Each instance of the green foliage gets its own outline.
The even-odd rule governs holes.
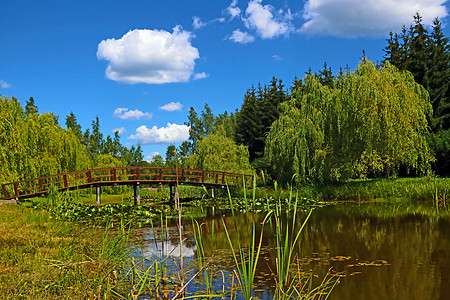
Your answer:
[[[334,79],[333,89],[321,84],[315,74],[306,76],[301,87],[294,90],[291,101],[281,105],[282,113],[278,120],[274,122],[266,142],[266,155],[274,172],[282,182],[288,182],[295,173],[298,179],[336,180],[354,177],[363,177],[383,174],[387,176],[392,175],[401,165],[422,173],[426,171],[433,159],[425,140],[427,129],[427,116],[431,111],[428,94],[421,86],[415,83],[413,78],[409,72],[401,72],[389,63],[378,70],[371,61],[363,61],[354,72],[343,74]]]
[[[450,175],[450,129],[436,133],[432,133],[427,137],[428,141],[431,151],[435,157],[436,161],[433,165],[433,169],[436,174],[442,175],[446,175],[446,176]]]
[[[189,138],[192,142],[192,148],[194,152],[197,149],[198,143],[202,138],[208,135],[213,133],[214,125],[214,120],[215,118],[209,106],[205,103],[204,109],[199,116],[193,107],[190,108],[188,119],[188,122],[184,122],[186,126],[187,124],[190,128],[189,134],[190,134]]]
[[[450,83],[449,79],[450,73],[450,50],[449,39],[442,33],[442,25],[438,17],[434,21],[431,33],[426,30],[423,25],[421,16],[417,13],[414,17],[414,23],[407,29],[404,25],[401,34],[391,33],[389,39],[387,40],[388,44],[385,48],[385,58],[401,70],[408,70],[413,74],[415,81],[423,86],[430,93],[430,99],[433,109],[433,113],[429,119],[431,128],[436,132],[450,128]]]
[[[74,171],[80,169],[86,169],[90,167],[90,161],[85,148],[80,142],[76,135],[71,130],[67,131],[61,128],[55,121],[54,115],[50,113],[43,113],[39,115],[35,113],[26,115],[16,98],[0,97],[0,182],[4,183],[19,180],[64,172]]]
[[[82,135],[81,126],[82,125],[78,124],[76,117],[72,111],[71,112],[70,114],[66,116],[66,120],[65,124],[68,130],[71,129],[78,138],[81,139]]]
[[[198,148],[195,154],[191,155],[187,160],[187,164],[189,168],[224,171],[239,173],[247,173],[252,172],[252,168],[249,163],[249,156],[247,148],[241,145],[239,146],[234,143],[234,141],[229,138],[217,134],[213,134],[204,138],[198,142]]]
[[[265,140],[272,124],[279,117],[278,105],[286,100],[286,93],[283,89],[282,81],[274,77],[269,85],[263,87],[259,85],[257,90],[253,87],[247,91],[240,111],[236,115],[235,128],[235,142],[239,145],[244,145],[248,147],[250,156],[251,163],[256,159],[264,157]],[[265,169],[266,165],[259,163],[257,168]]]

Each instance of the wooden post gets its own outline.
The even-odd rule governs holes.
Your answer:
[[[220,174],[216,173],[215,183],[217,184],[218,182],[219,175]]]
[[[96,188],[96,197],[97,205],[100,206],[101,202],[101,187],[99,184]]]
[[[65,187],[67,190],[68,186],[67,176],[65,173],[63,176],[64,189]]]
[[[206,171],[202,170],[202,181],[200,182],[204,183],[205,177],[205,172]]]
[[[222,175],[222,184],[225,184],[225,172],[223,172]]]
[[[160,168],[159,171],[159,179],[161,182],[162,178],[162,168]]]
[[[91,183],[92,181],[92,175],[90,170],[86,172],[87,180],[88,183]]]
[[[40,191],[43,191],[43,186],[41,177],[40,179],[39,177],[38,182]]]
[[[111,179],[112,181],[116,181],[117,179],[116,174],[116,170],[114,167],[111,171],[110,169]]]
[[[181,180],[183,183],[184,179],[184,175],[185,177],[184,170],[185,169],[182,169]]]
[[[4,197],[4,199],[8,198],[8,194],[6,189],[6,185],[4,184],[2,184],[2,188]]]
[[[140,170],[138,166],[136,169],[136,180],[140,180]]]
[[[134,185],[134,204],[136,205],[140,205],[140,183],[138,182],[137,181]]]
[[[15,197],[17,198],[19,194],[18,193],[18,189],[17,182],[15,182],[14,185],[14,189]]]

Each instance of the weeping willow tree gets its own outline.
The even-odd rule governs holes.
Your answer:
[[[91,165],[91,160],[88,155],[86,149],[72,130],[65,130],[55,123],[55,116],[51,113],[45,113],[39,114],[36,112],[25,114],[24,110],[17,99],[5,97],[0,95],[0,183],[2,183],[71,171],[89,168]]]
[[[308,178],[316,180],[335,180],[358,177],[390,175],[401,167],[420,173],[426,172],[433,159],[425,139],[427,131],[427,117],[432,111],[428,94],[423,87],[415,83],[412,75],[408,72],[402,72],[387,62],[382,68],[377,68],[372,62],[364,60],[354,72],[348,72],[334,78],[333,88],[321,84],[316,74],[310,74],[305,77],[301,88],[294,90],[290,101],[281,104],[281,114],[279,119],[273,123],[266,142],[266,155],[274,172],[281,181],[288,181],[295,174],[299,178]]]
[[[197,149],[195,153],[187,158],[186,163],[189,168],[211,170],[216,170],[220,171],[251,174],[252,172],[252,168],[249,162],[249,153],[247,147],[242,145],[236,145],[232,139],[219,134],[212,134],[199,140]]]

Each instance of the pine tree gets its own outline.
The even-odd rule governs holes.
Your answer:
[[[449,39],[443,35],[440,21],[437,17],[434,21],[431,34],[423,26],[421,16],[417,13],[414,17],[414,23],[408,28],[403,26],[400,36],[391,33],[389,39],[387,40],[388,44],[385,48],[385,59],[397,67],[401,70],[407,70],[412,73],[416,82],[420,84],[428,91],[433,109],[433,114],[429,120],[429,124],[435,133],[445,130],[450,128],[450,92],[449,88],[450,58]]]
[[[436,18],[433,23],[431,37],[431,61],[429,87],[430,99],[433,105],[434,115],[432,126],[435,132],[450,129],[450,50],[449,39],[443,35],[440,19]]]
[[[278,119],[279,115],[278,107],[280,103],[286,101],[287,97],[282,81],[273,76],[269,85],[264,87],[259,84],[257,90],[253,87],[249,89],[244,97],[244,102],[239,112],[236,116],[236,128],[235,141],[238,145],[242,144],[248,147],[250,157],[250,161],[254,164],[257,169],[264,169],[266,164],[262,161],[254,162],[258,159],[263,158],[264,154],[265,142],[266,137],[270,131],[270,127],[274,121]]]
[[[73,112],[72,110],[70,114],[66,116],[66,120],[65,124],[67,128],[67,129],[71,128],[73,132],[81,141],[82,133],[81,128],[82,128],[80,124],[78,124],[76,117]]]
[[[38,113],[38,109],[32,96],[31,98],[30,96],[29,100],[27,100],[25,108],[25,116],[33,115]]]

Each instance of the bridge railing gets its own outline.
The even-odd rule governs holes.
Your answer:
[[[177,181],[181,184],[210,185],[220,185],[218,186],[242,184],[243,177],[247,187],[252,186],[253,179],[253,175],[247,175],[217,171],[188,169],[182,169],[155,167],[118,167],[116,168],[105,168],[85,170],[42,177],[9,183],[2,185],[2,191],[4,199],[23,198],[27,196],[34,196],[48,193],[51,189],[64,190],[82,188],[98,185],[131,184],[135,182],[146,183],[167,183],[172,184]]]

